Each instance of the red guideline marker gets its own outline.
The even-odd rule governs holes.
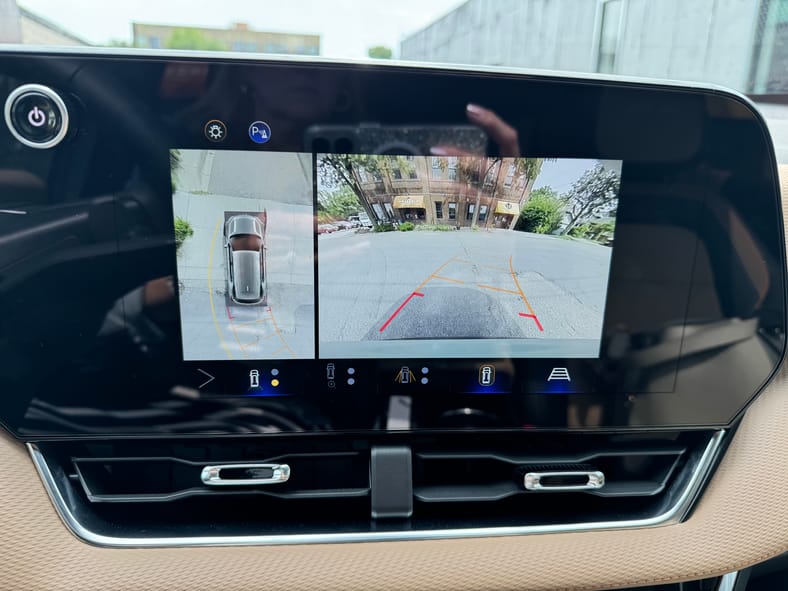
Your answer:
[[[413,297],[424,297],[424,294],[417,292],[412,292],[405,300],[394,312],[382,326],[379,330],[379,332],[383,332],[400,312],[408,303]]]
[[[537,327],[540,332],[543,332],[543,328],[541,324],[536,315],[533,314],[519,313],[519,316],[533,319],[536,324]]]
[[[230,321],[234,320],[234,318],[231,313],[229,307],[226,307],[226,310],[228,318]]]

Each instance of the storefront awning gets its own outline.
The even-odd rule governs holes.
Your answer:
[[[514,215],[519,214],[519,205],[517,202],[503,201],[498,201],[496,205],[494,213],[497,214],[505,214]]]
[[[423,195],[400,195],[394,197],[393,207],[398,209],[415,208],[419,208],[423,209],[425,208]]]

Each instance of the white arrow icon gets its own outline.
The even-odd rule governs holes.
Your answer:
[[[203,370],[198,368],[197,371],[198,371],[208,377],[209,379],[203,383],[199,386],[198,385],[198,389],[202,389],[205,386],[211,382],[215,380],[215,377]]]

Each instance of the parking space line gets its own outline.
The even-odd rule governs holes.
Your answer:
[[[228,318],[229,318],[229,323],[235,339],[240,349],[244,356],[248,358],[248,357],[240,340],[237,333],[235,324],[232,316],[229,309],[229,306],[226,306]]]
[[[414,289],[414,293],[420,291],[431,279],[452,262],[456,259],[450,258],[436,269],[423,281]]]
[[[215,248],[217,236],[223,220],[220,218],[215,227],[210,244],[208,263],[208,279],[207,277],[209,301],[214,325],[219,339],[220,345],[225,351],[229,359],[234,359],[233,355],[225,343],[218,320],[213,299],[212,276],[214,248]]]
[[[485,285],[481,284],[477,284],[478,288],[492,290],[516,295],[520,295],[520,293],[516,291],[506,289],[493,286]]]
[[[460,284],[464,284],[466,282],[465,281],[452,278],[445,277],[436,275],[432,275],[431,278]]]
[[[521,287],[513,268],[513,258],[510,254],[509,261],[509,267],[510,273],[519,293],[529,312],[529,314],[519,313],[520,316],[532,318],[536,324],[540,332],[543,332],[543,328],[537,317],[535,312],[528,301]]]
[[[289,352],[292,357],[296,357],[295,353],[290,347],[282,334],[274,317],[272,309],[268,306],[268,312],[276,333],[279,337],[284,346],[273,353],[274,356],[283,349],[285,349]]]

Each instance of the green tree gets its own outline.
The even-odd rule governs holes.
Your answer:
[[[391,59],[393,55],[392,50],[386,46],[378,45],[368,49],[368,57],[375,59]]]
[[[614,209],[620,184],[619,174],[614,170],[607,170],[601,163],[586,171],[581,178],[574,183],[569,191],[564,197],[566,212],[568,216],[568,223],[562,234],[568,234],[577,225],[609,213]]]
[[[402,174],[409,174],[412,165],[404,156],[347,154],[325,154],[318,160],[318,174],[322,183],[328,186],[347,186],[358,198],[359,202],[373,224],[386,221],[379,219],[371,205],[362,187],[361,175],[362,170],[369,174],[382,180],[385,175],[390,180],[394,167],[399,168]]]
[[[216,40],[206,36],[200,29],[183,27],[181,28],[175,28],[165,43],[165,47],[169,49],[199,50],[220,51],[227,49],[226,47]]]
[[[345,219],[349,216],[358,213],[362,208],[361,204],[357,195],[347,185],[343,185],[337,190],[332,192],[322,191],[318,194],[318,214],[324,213],[326,218],[334,220]]]
[[[615,219],[608,219],[603,221],[587,222],[582,224],[578,224],[569,231],[569,235],[574,237],[587,239],[595,241],[605,245],[612,245],[615,228]]]
[[[519,231],[543,234],[551,234],[559,228],[563,217],[563,203],[556,191],[550,187],[541,187],[532,192],[529,199],[523,207],[515,227]]]

